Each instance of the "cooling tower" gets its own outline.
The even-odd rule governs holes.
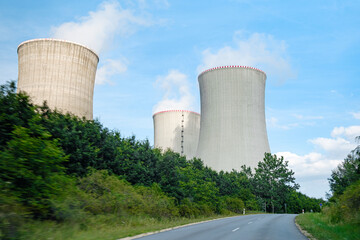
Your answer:
[[[79,117],[84,117],[87,119],[93,119],[93,97],[95,77],[99,57],[91,50],[81,45],[67,41],[51,39],[35,39],[21,43],[18,48],[18,83],[17,90],[26,92],[31,98],[34,104],[41,105],[46,100],[49,107],[64,112],[69,112]]]
[[[197,153],[197,157],[201,158],[206,165],[218,171],[240,170],[243,164],[254,169],[259,161],[263,160],[265,152],[270,152],[267,135],[265,119],[265,111],[264,104],[266,75],[263,71],[250,67],[232,66],[213,68],[205,71],[200,74],[198,78],[200,88],[201,106],[201,126]]]
[[[170,149],[176,152],[186,156],[187,159],[191,159],[195,156],[197,148],[199,136],[200,124],[200,114],[194,112],[183,110],[170,110],[156,113],[153,115],[154,125],[154,145],[156,148],[160,148],[164,151]]]

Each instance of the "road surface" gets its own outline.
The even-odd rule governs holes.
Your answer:
[[[151,235],[145,237],[137,238],[139,240],[236,240],[304,240],[308,239],[296,228],[294,221],[296,214],[259,214],[257,215],[250,215],[240,216],[216,220],[183,227],[176,229]]]

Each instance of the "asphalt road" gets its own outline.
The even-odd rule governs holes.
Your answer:
[[[136,238],[140,240],[236,240],[283,240],[304,240],[308,239],[296,228],[294,221],[296,214],[260,214],[258,215],[250,215],[240,216],[216,220],[184,227],[144,237]]]

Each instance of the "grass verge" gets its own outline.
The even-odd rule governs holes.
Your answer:
[[[296,217],[296,221],[301,227],[303,229],[312,235],[315,239],[320,240],[360,240],[360,226],[356,224],[345,223],[331,224],[327,218],[327,217],[320,213],[307,213],[305,214],[301,214]]]
[[[64,239],[73,240],[113,240],[148,232],[156,231],[177,226],[225,217],[237,216],[234,214],[228,214],[226,215],[216,215],[208,217],[188,218],[162,219],[157,219],[145,216],[133,216],[125,218],[124,217],[120,218],[113,215],[100,215],[94,216],[75,222],[56,223],[51,221],[35,221],[25,224],[21,231],[21,239],[32,240],[60,240]],[[248,214],[253,214],[257,212],[249,212]]]

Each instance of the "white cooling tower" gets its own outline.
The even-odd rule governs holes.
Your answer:
[[[197,157],[201,158],[205,164],[218,171],[240,170],[242,165],[245,165],[252,168],[257,167],[258,162],[262,160],[265,152],[270,152],[266,128],[265,115],[265,102],[264,104],[266,74],[262,71],[251,67],[235,66],[227,66],[209,69],[201,73],[198,78],[200,88],[201,104],[201,126],[197,153]]]
[[[52,109],[57,109],[63,112],[69,112],[77,116],[89,119],[93,119],[93,97],[95,77],[99,57],[91,50],[81,45],[67,41],[52,39],[35,39],[21,43],[18,48],[18,81],[17,90],[26,92],[31,98],[34,104],[41,105],[46,99],[48,106]]]
[[[192,159],[195,156],[197,148],[199,136],[200,122],[200,114],[194,112],[183,110],[170,110],[156,113],[153,115],[154,127],[154,145],[156,148],[160,148],[164,151],[170,149],[184,156],[188,159]]]

